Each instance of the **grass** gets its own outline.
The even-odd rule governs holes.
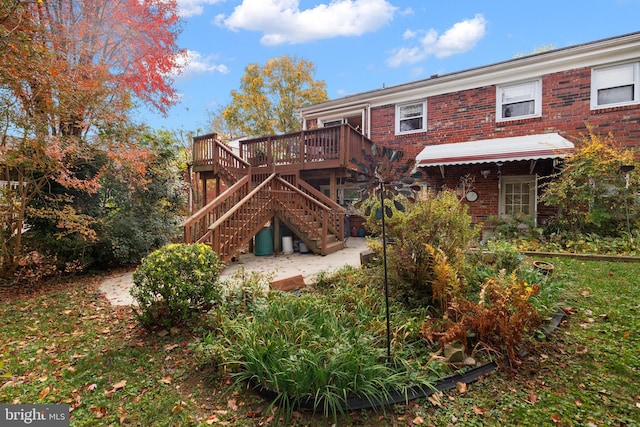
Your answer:
[[[189,345],[202,331],[185,329],[151,333],[139,328],[130,309],[111,307],[97,291],[98,277],[86,277],[37,289],[2,289],[0,304],[0,403],[67,403],[73,408],[71,425],[75,426],[96,425],[221,425],[236,426],[283,425],[268,404],[241,386],[234,386],[227,376],[209,376],[195,364]],[[640,264],[586,262],[553,258],[556,277],[564,290],[560,304],[568,313],[567,319],[547,341],[529,343],[527,355],[516,369],[504,368],[478,382],[445,394],[377,411],[361,411],[339,416],[337,426],[475,425],[576,426],[640,426]],[[333,422],[321,416],[295,412],[289,425],[308,426],[326,426]],[[551,299],[546,296],[543,305],[552,305]]]

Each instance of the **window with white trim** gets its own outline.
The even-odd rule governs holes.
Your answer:
[[[426,101],[414,103],[399,105],[396,106],[396,134],[399,134],[424,131],[426,130]]]
[[[536,217],[536,176],[527,175],[525,176],[505,176],[501,177],[500,200],[500,216],[523,216],[521,215]]]
[[[591,93],[591,108],[593,109],[624,105],[636,104],[640,102],[640,80],[639,63],[635,62],[602,68],[595,68],[592,70]]]
[[[496,118],[499,121],[536,117],[541,115],[541,80],[537,80],[522,83],[497,86]]]

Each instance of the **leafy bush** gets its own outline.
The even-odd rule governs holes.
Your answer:
[[[435,195],[431,195],[424,200],[407,206],[406,213],[394,214],[394,221],[387,225],[387,234],[389,243],[387,250],[389,281],[394,297],[402,301],[410,307],[424,307],[436,303],[433,286],[435,278],[436,254],[440,253],[455,271],[462,271],[463,252],[477,235],[477,230],[471,225],[471,217],[467,212],[467,206],[460,203],[454,191],[443,191]],[[382,255],[382,245],[374,244],[371,248],[380,259]],[[367,226],[378,220],[370,216],[367,220]]]
[[[625,148],[611,136],[602,136],[595,134],[589,127],[589,135],[583,136],[579,142],[573,155],[566,160],[562,172],[553,180],[544,185],[540,201],[550,206],[558,206],[558,215],[553,224],[554,228],[575,233],[595,233],[602,236],[621,236],[627,232],[626,215],[625,209],[627,207],[633,230],[639,219],[634,197],[640,185],[636,174],[630,174],[628,184],[625,180],[625,175],[620,170],[621,165],[635,166],[635,154],[633,150]]]
[[[131,294],[138,306],[133,308],[138,320],[147,327],[157,325],[166,327],[186,322],[198,314],[211,308],[220,298],[220,291],[217,281],[223,266],[216,253],[206,244],[170,244],[153,252],[143,259],[141,264],[133,274],[134,285],[131,290]]]

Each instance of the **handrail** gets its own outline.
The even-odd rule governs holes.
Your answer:
[[[288,189],[274,192],[274,200],[280,199],[276,194],[295,194],[298,198],[307,202],[307,209],[304,203],[298,203],[294,200],[286,199],[280,202],[283,207],[281,214],[286,218],[288,213],[290,219],[296,217],[295,210],[290,208],[296,205],[305,211],[297,215],[298,219],[294,224],[304,228],[306,238],[310,236],[319,241],[319,248],[322,253],[326,253],[327,247],[327,236],[329,228],[329,217],[332,209],[282,178],[278,177],[276,179],[284,189]],[[305,217],[310,214],[314,216],[311,222],[305,221]],[[321,228],[312,227],[313,223],[316,223],[321,222]]]
[[[184,239],[185,243],[203,242],[210,237],[209,224],[214,223],[223,213],[229,207],[238,203],[249,192],[251,185],[251,179],[248,174],[226,190],[219,196],[202,208],[181,224],[184,228]]]
[[[316,198],[330,207],[330,212],[329,230],[340,239],[344,238],[345,232],[344,216],[346,213],[346,209],[303,180],[298,180],[296,184],[305,191],[309,192]]]
[[[320,206],[325,210],[330,210],[330,207],[329,207],[319,200],[316,199],[312,197],[292,184],[282,178],[276,175],[276,179],[289,188],[293,191],[299,194],[313,203],[314,203]]]
[[[218,146],[223,150],[237,159],[242,164],[247,167],[251,166],[249,162],[246,161],[234,153],[232,149],[230,148],[225,144],[219,142]]]
[[[230,197],[234,195],[243,185],[250,183],[250,176],[246,176],[225,190],[217,197],[208,203],[182,222],[179,226],[183,227],[190,223],[198,220],[209,212],[216,207],[221,204]]]
[[[211,231],[217,227],[232,216],[239,210],[240,210],[245,202],[244,201],[250,200],[253,196],[261,191],[273,178],[277,176],[275,173],[270,175],[267,179],[250,192],[238,203],[237,203],[229,210],[212,224],[208,227]]]

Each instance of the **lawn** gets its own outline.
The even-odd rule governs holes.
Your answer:
[[[197,330],[177,329],[150,333],[139,327],[129,309],[110,306],[97,290],[101,277],[83,277],[63,283],[52,284],[36,289],[1,289],[0,294],[0,403],[65,403],[71,405],[72,426],[97,425],[221,425],[236,426],[283,425],[276,414],[267,410],[268,403],[244,388],[232,386],[230,380],[197,369],[189,344],[202,332]],[[444,394],[375,411],[358,411],[339,418],[339,426],[483,425],[640,426],[640,263],[611,263],[553,259],[556,277],[564,289],[560,304],[568,314],[562,325],[545,342],[531,341],[519,366],[502,368],[477,382]],[[333,421],[302,412],[295,412],[291,425],[330,426]]]

